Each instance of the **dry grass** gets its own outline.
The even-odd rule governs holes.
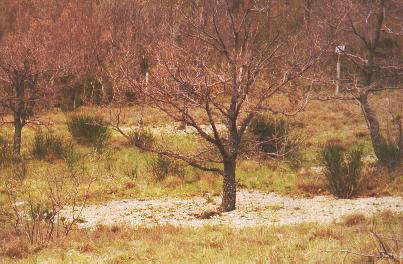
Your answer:
[[[167,226],[162,226],[150,228],[131,228],[123,226],[114,226],[110,227],[98,226],[94,231],[74,231],[68,239],[64,239],[50,244],[45,248],[22,248],[20,253],[9,254],[5,249],[12,248],[15,243],[22,243],[4,239],[0,251],[0,263],[132,263],[254,263],[341,263],[345,255],[337,252],[323,253],[327,249],[348,249],[365,253],[377,253],[370,235],[371,230],[388,237],[395,237],[403,233],[403,216],[388,212],[369,219],[354,221],[353,226],[345,223],[328,225],[306,224],[293,226],[235,229],[223,226],[205,227],[196,229]],[[355,256],[348,256],[345,263],[362,263],[371,259]],[[361,217],[353,216],[348,219],[361,219]]]
[[[311,241],[318,240],[335,240],[339,241],[343,239],[343,235],[336,231],[334,227],[330,226],[322,226],[310,231],[308,235],[308,239]]]
[[[328,194],[326,182],[324,176],[320,174],[312,172],[311,170],[303,169],[301,169],[298,173],[296,180],[296,188],[306,195],[307,196],[312,196],[317,195]]]
[[[359,213],[355,213],[357,214],[353,214],[345,216],[342,220],[342,223],[347,226],[354,226],[365,223],[366,219],[366,218],[363,214]]]
[[[11,259],[20,259],[26,257],[29,253],[30,250],[28,241],[23,237],[21,236],[14,236],[13,238],[9,239],[9,242],[3,244],[4,246],[2,253],[5,257],[7,257]]]
[[[366,170],[363,174],[358,184],[359,188],[358,192],[359,196],[382,196],[399,194],[400,196],[403,192],[403,164],[402,164],[392,169],[383,167],[377,165],[367,166]]]

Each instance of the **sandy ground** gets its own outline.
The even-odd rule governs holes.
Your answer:
[[[179,129],[180,123],[175,123],[171,125],[167,125],[159,127],[154,127],[146,126],[142,128],[148,130],[153,133],[158,134],[177,134],[181,135],[190,134],[196,134],[197,130],[193,127],[189,126],[184,127],[183,129]],[[125,127],[121,127],[121,130],[127,133],[129,133],[129,132],[137,129],[141,129],[140,126],[136,126]],[[213,133],[212,127],[209,125],[200,125],[200,128],[205,132],[209,134]],[[224,124],[216,124],[216,127],[218,131],[225,131],[225,128],[226,129]]]
[[[84,208],[80,217],[83,221],[78,227],[85,228],[94,228],[97,224],[108,225],[123,224],[135,226],[148,226],[169,224],[174,226],[191,227],[199,227],[205,225],[226,225],[237,228],[272,225],[283,225],[313,222],[322,223],[329,223],[340,220],[343,216],[358,213],[370,216],[377,212],[388,210],[395,212],[403,212],[403,197],[380,197],[362,198],[347,200],[324,196],[317,196],[313,198],[294,198],[283,196],[273,193],[264,193],[256,191],[240,190],[237,196],[237,210],[213,216],[208,219],[200,219],[200,213],[216,209],[220,203],[220,197],[196,197],[187,199],[173,198],[148,199],[140,200],[135,199],[114,201],[99,205],[92,205]]]

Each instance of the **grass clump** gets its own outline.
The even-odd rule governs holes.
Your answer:
[[[52,134],[45,134],[41,132],[35,135],[31,149],[31,153],[33,157],[39,160],[45,160],[50,161],[54,160],[63,159],[68,167],[71,168],[75,166],[82,156],[71,141],[67,141],[60,137]]]
[[[255,142],[259,151],[264,154],[264,156],[277,159],[280,158],[285,158],[295,163],[298,158],[298,147],[300,142],[292,138],[290,134],[290,127],[288,123],[285,119],[277,119],[264,115],[259,115],[253,119],[248,129],[250,134]]]
[[[401,158],[401,153],[400,149],[398,145],[392,142],[384,141],[381,145],[379,149],[379,155],[378,153],[379,162],[383,165],[388,167],[392,167],[396,165],[400,162]]]
[[[46,160],[61,159],[65,157],[66,151],[66,143],[61,137],[48,133],[39,132],[34,137],[32,146],[31,151],[32,156],[40,160]]]
[[[80,143],[87,144],[94,147],[98,150],[100,150],[107,146],[111,137],[111,132],[107,124],[101,116],[94,116],[86,114],[77,114],[69,117],[67,123],[68,129],[70,133],[75,140]]]
[[[384,166],[389,167],[394,167],[399,164],[402,158],[403,154],[403,131],[402,120],[401,115],[394,115],[392,112],[391,124],[392,122],[392,127],[388,127],[387,133],[387,137],[382,139],[382,143],[377,149],[377,155],[379,163]]]
[[[340,198],[350,198],[356,193],[357,181],[363,166],[362,158],[363,154],[362,148],[356,147],[350,150],[346,150],[339,142],[329,141],[324,147],[321,152],[321,160],[324,167],[327,180],[331,193]]]
[[[73,170],[83,156],[82,153],[79,152],[72,142],[69,142],[65,144],[64,149],[64,160],[67,166],[70,170]]]
[[[162,181],[168,177],[169,175],[174,176],[183,177],[185,172],[183,164],[163,156],[158,156],[158,157],[152,160],[149,164],[149,168],[154,180],[158,181]]]
[[[149,131],[144,129],[136,129],[132,131],[131,131],[129,135],[130,144],[141,149],[145,149],[145,150],[149,149],[153,146],[154,142],[154,138],[153,134]]]

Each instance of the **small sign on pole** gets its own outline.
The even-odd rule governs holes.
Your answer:
[[[345,45],[338,45],[337,47],[336,45],[335,52],[338,54],[343,54],[345,50]]]

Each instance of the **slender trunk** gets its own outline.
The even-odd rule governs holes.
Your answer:
[[[223,191],[223,195],[221,207],[221,210],[225,212],[235,210],[236,198],[236,183],[235,176],[236,162],[233,160],[229,161],[224,162],[224,168]]]
[[[14,133],[13,146],[13,150],[14,154],[19,155],[21,150],[21,141],[22,127],[23,127],[20,116],[16,113],[15,112],[14,121]]]
[[[366,94],[365,96],[361,96],[359,100],[360,101],[362,110],[368,126],[373,147],[375,154],[379,160],[380,156],[381,148],[383,143],[383,139],[381,135],[380,130],[379,122],[374,112],[370,106]]]

